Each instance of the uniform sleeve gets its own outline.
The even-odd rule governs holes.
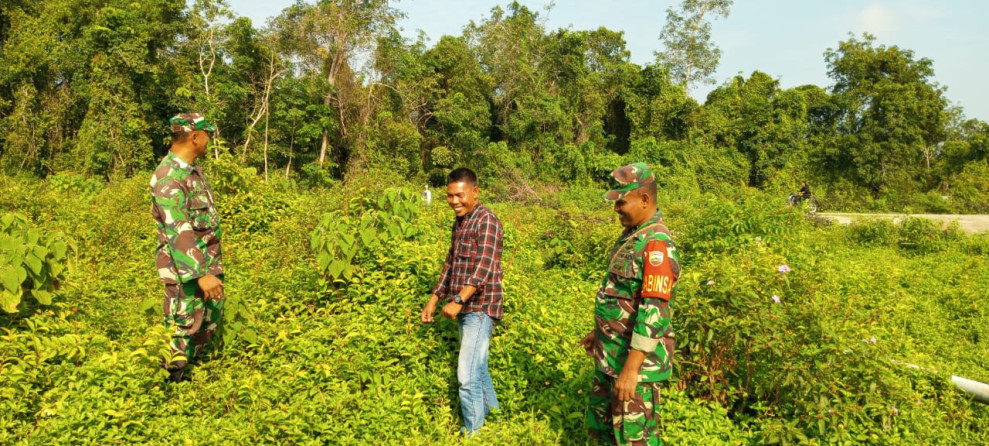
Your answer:
[[[675,261],[666,242],[659,240],[653,240],[648,243],[641,259],[643,265],[642,269],[642,283],[641,290],[642,302],[639,306],[630,346],[635,349],[646,352],[652,352],[656,350],[663,336],[668,335],[672,331],[670,317],[670,301],[673,295],[673,291],[678,274],[678,266]]]
[[[152,194],[153,205],[158,208],[162,217],[163,226],[168,252],[173,261],[177,271],[179,281],[185,283],[198,278],[207,274],[206,246],[197,236],[191,225],[188,207],[188,195],[174,180],[164,179],[153,185]]]
[[[476,267],[472,274],[467,280],[466,284],[479,288],[486,284],[493,274],[497,262],[500,256],[499,251],[502,243],[503,231],[499,222],[488,214],[484,219],[479,222],[478,235],[478,247]]]

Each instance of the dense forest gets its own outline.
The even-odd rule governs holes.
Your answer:
[[[594,297],[620,226],[611,205],[601,200],[610,171],[630,161],[650,162],[660,186],[659,206],[683,259],[672,318],[677,340],[673,377],[662,390],[661,427],[664,444],[703,445],[827,444],[932,445],[989,444],[989,408],[953,386],[952,375],[989,383],[989,300],[989,233],[973,234],[918,218],[858,222],[846,227],[785,204],[786,195],[808,180],[825,209],[989,213],[989,126],[951,105],[934,76],[934,62],[866,35],[849,37],[823,53],[833,85],[781,89],[777,79],[757,71],[717,86],[701,105],[687,94],[699,83],[710,82],[720,52],[711,38],[712,19],[729,15],[731,0],[688,0],[668,10],[654,64],[632,64],[621,31],[545,29],[541,15],[517,3],[506,4],[434,43],[403,38],[395,24],[402,13],[385,0],[298,1],[262,27],[232,13],[224,1],[4,0],[0,3],[0,444],[249,444],[588,445],[586,414],[594,366],[577,342],[593,327]],[[153,253],[157,245],[148,188],[151,171],[169,147],[168,117],[191,110],[205,112],[218,127],[203,163],[223,226],[225,313],[217,341],[194,366],[191,382],[165,383],[160,360],[169,340]],[[491,339],[490,369],[500,406],[476,438],[462,438],[456,371],[457,323],[446,319],[423,325],[418,319],[450,246],[452,212],[438,196],[429,204],[418,197],[424,185],[443,187],[448,170],[463,165],[479,172],[482,201],[504,222],[504,316]]]
[[[538,13],[513,2],[465,25],[460,36],[442,36],[436,43],[403,38],[395,24],[402,13],[386,0],[298,2],[264,25],[234,15],[223,0],[198,0],[189,4],[139,4],[117,0],[65,0],[38,2],[10,0],[0,6],[0,161],[5,172],[45,176],[67,172],[111,178],[149,170],[167,148],[166,119],[179,111],[198,110],[208,115],[218,126],[214,157],[229,157],[256,170],[269,180],[278,176],[307,186],[346,179],[370,171],[388,172],[395,177],[442,184],[442,173],[454,166],[468,165],[487,177],[512,178],[511,190],[602,180],[623,159],[645,160],[660,166],[666,187],[678,194],[733,191],[743,187],[786,192],[807,179],[827,208],[947,212],[987,212],[989,124],[968,118],[945,98],[945,87],[932,82],[935,62],[898,46],[877,45],[872,35],[851,36],[823,53],[833,85],[781,89],[778,80],[758,71],[731,79],[713,90],[702,105],[686,94],[693,82],[707,81],[719,54],[709,35],[711,16],[728,14],[729,1],[688,2],[670,14],[654,64],[633,65],[621,33],[604,28],[592,30],[546,29]],[[683,29],[707,30],[691,41]]]

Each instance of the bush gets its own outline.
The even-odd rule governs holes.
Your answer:
[[[53,294],[69,273],[70,259],[70,247],[74,248],[74,243],[60,234],[45,233],[32,225],[24,218],[15,214],[1,214],[0,219],[0,308],[9,313],[17,313],[19,304],[25,295],[30,296],[42,305],[51,305]]]
[[[899,240],[899,234],[896,226],[892,221],[883,219],[876,219],[857,222],[853,223],[848,230],[852,237],[851,242],[867,246],[895,246]]]
[[[202,358],[190,383],[165,386],[158,356],[167,336],[159,318],[138,312],[142,299],[159,308],[161,291],[151,263],[155,238],[148,208],[147,175],[111,183],[96,194],[64,194],[46,190],[41,180],[0,181],[6,210],[39,212],[33,225],[43,233],[68,232],[79,242],[78,259],[53,304],[32,313],[0,314],[0,443],[168,443],[176,430],[205,443],[461,444],[456,375],[457,327],[451,320],[422,325],[417,319],[449,246],[452,212],[444,205],[423,206],[407,193],[390,203],[372,178],[357,178],[330,191],[298,191],[253,183],[250,191],[218,196],[218,200],[239,200],[254,192],[259,207],[284,202],[284,211],[243,208],[265,224],[251,224],[252,215],[225,216],[224,255],[228,304],[237,304],[224,325],[242,333]],[[909,223],[872,229],[814,226],[775,196],[742,191],[732,200],[713,198],[665,201],[662,206],[685,262],[672,315],[678,341],[673,382],[663,391],[662,428],[668,444],[913,444],[919,438],[930,444],[989,444],[989,410],[955,391],[946,375],[955,374],[986,382],[985,292],[989,284],[988,239]],[[540,205],[486,201],[505,224],[505,315],[492,339],[491,371],[501,406],[477,440],[485,444],[587,444],[585,413],[593,364],[576,343],[593,325],[593,296],[600,283],[607,250],[621,229],[597,187],[563,189]],[[306,250],[325,212],[350,218],[350,224],[387,213],[412,223],[415,236],[380,239],[355,253],[351,278],[330,288],[314,254]],[[566,242],[547,267],[546,247],[553,238]],[[938,248],[899,245],[905,234]]]

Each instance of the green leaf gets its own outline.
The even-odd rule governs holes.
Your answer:
[[[377,234],[374,228],[367,228],[360,232],[361,240],[366,247],[370,245],[377,240]]]
[[[40,303],[44,305],[51,305],[52,301],[52,293],[42,290],[35,289],[30,291],[33,297]]]
[[[139,310],[146,313],[153,309],[154,305],[160,299],[150,297],[142,300],[142,301],[139,307]]]
[[[257,334],[255,330],[251,329],[244,329],[240,334],[246,341],[252,344],[258,344]]]
[[[33,228],[28,230],[27,235],[27,242],[30,244],[36,244],[40,238],[40,231],[37,229]]]
[[[18,289],[21,282],[18,279],[18,274],[16,270],[12,267],[8,266],[4,266],[2,270],[0,270],[0,282],[7,290],[12,292]]]
[[[40,275],[43,267],[42,261],[32,254],[28,254],[24,259],[24,262],[30,269],[35,275]]]
[[[8,313],[17,313],[17,306],[20,302],[20,297],[19,293],[11,293],[5,290],[0,290],[0,309],[2,309]]]
[[[322,251],[317,257],[319,271],[325,271],[327,267],[330,263],[332,259],[330,255]]]
[[[0,234],[0,251],[7,252],[12,251],[16,248],[17,244],[13,237],[6,234]]]
[[[60,260],[64,258],[67,250],[67,245],[62,241],[57,241],[53,246],[54,251],[56,260]]]
[[[341,234],[340,237],[340,241],[344,242],[340,245],[343,246],[349,247],[354,245],[355,239],[352,235],[348,234]]]
[[[345,269],[349,265],[342,260],[334,260],[329,266],[328,272],[333,279],[339,278]]]
[[[344,249],[344,253],[346,260],[347,263],[350,263],[359,250],[359,248],[357,245],[353,245],[348,249]]]

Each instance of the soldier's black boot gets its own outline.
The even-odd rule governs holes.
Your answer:
[[[191,381],[191,375],[190,371],[186,368],[167,370],[169,372],[169,376],[165,379],[166,383],[178,383],[186,381]]]

